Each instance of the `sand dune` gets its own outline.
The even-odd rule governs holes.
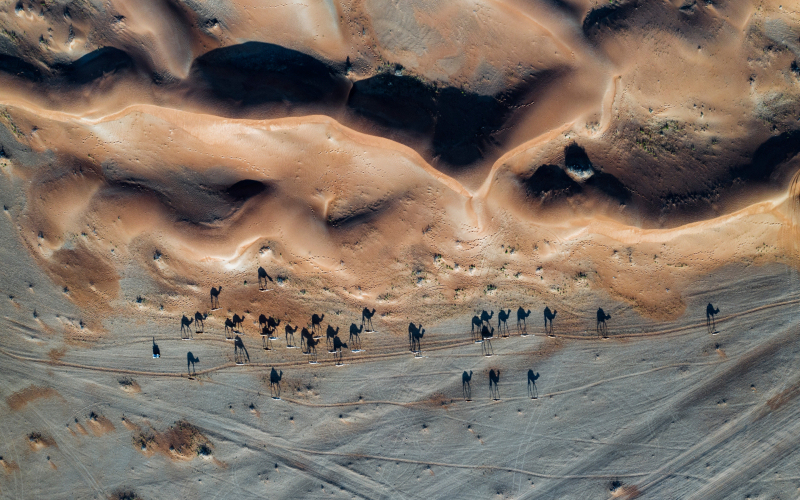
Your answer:
[[[764,498],[796,496],[797,331],[800,179],[800,11],[793,5],[771,2],[515,1],[265,1],[23,2],[0,5],[0,195],[3,205],[0,424],[0,498],[171,498],[180,496],[426,498]],[[306,354],[305,328],[317,355]]]

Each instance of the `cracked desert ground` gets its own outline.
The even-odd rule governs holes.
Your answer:
[[[0,499],[456,498],[461,499],[797,499],[800,495],[800,5],[796,0],[1,0],[0,5],[0,476]]]

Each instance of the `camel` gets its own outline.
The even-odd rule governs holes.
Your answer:
[[[526,313],[523,307],[519,307],[517,311],[517,326],[518,330],[522,336],[527,335],[526,318],[532,313],[529,309]]]
[[[280,384],[283,374],[282,369],[279,374],[273,367],[270,374],[270,384],[271,394],[273,399],[280,399]]]
[[[267,281],[273,282],[273,280],[267,273],[263,267],[259,267],[258,272],[259,290],[266,291]],[[261,285],[263,281],[263,286]]]
[[[211,305],[212,310],[219,309],[219,295],[223,287],[219,286],[220,287],[212,287],[210,291]],[[216,308],[214,307],[216,303]]]
[[[187,372],[190,377],[196,374],[195,368],[195,364],[200,361],[199,358],[195,357],[192,352],[187,352]]]
[[[421,353],[421,340],[425,333],[425,329],[420,327],[421,328],[415,330],[412,334],[412,350],[418,357]]]
[[[490,388],[490,397],[495,401],[499,401],[499,390],[498,386],[500,375],[500,370],[496,371],[492,369],[489,374]]]
[[[243,322],[244,318],[239,316],[237,315],[239,314],[234,314],[232,320],[238,333],[243,331]]]
[[[281,321],[280,319],[276,319],[271,316],[267,319],[267,324],[272,335],[270,335],[271,339],[273,340],[277,340],[277,337],[274,336],[274,333],[279,325]]]
[[[191,335],[191,330],[190,326],[194,319],[190,319],[183,315],[181,319],[181,333],[183,339],[189,339]],[[185,330],[188,334],[185,336],[183,336]]]
[[[350,327],[350,333],[349,342],[351,342],[356,349],[354,352],[362,350],[360,348],[361,343],[360,334],[364,328],[363,322],[360,328],[356,326],[353,322]]]
[[[419,327],[415,326],[413,322],[409,324],[408,328],[409,338],[409,348],[412,352],[413,351],[414,339],[414,335],[419,333],[418,332],[422,325],[421,326],[421,323]]]
[[[488,327],[489,323],[493,316],[495,311],[491,311],[491,313],[487,313],[484,309],[480,316],[482,323],[485,323]]]
[[[707,326],[709,332],[716,335],[715,320],[715,315],[720,312],[719,308],[715,309],[711,303],[709,303],[706,308]]]
[[[528,392],[532,399],[538,399],[538,391],[535,384],[536,381],[539,377],[539,373],[534,373],[532,369],[528,369]]]
[[[308,341],[313,339],[313,335],[310,333],[306,327],[303,327],[301,331],[301,351],[305,345],[306,348],[308,348]],[[310,354],[307,350],[303,350],[304,354]]]
[[[374,307],[371,312],[365,307],[362,312],[362,329],[366,325],[368,325],[368,329],[367,332],[374,332],[373,326],[372,319],[375,313]]]
[[[341,339],[337,336],[333,337],[334,356],[337,361],[336,365],[342,365],[342,356],[343,358],[342,348],[348,348],[347,344],[341,341]]]
[[[321,330],[321,322],[323,321],[325,314],[324,316],[324,312],[321,316],[316,315],[318,314],[313,314],[311,320],[312,333],[316,333],[318,328],[319,329]]]
[[[603,337],[607,337],[607,328],[606,321],[612,317],[604,312],[602,308],[599,308],[597,312],[597,321],[596,330],[599,336],[601,333]]]
[[[268,326],[265,325],[262,329],[261,334],[262,342],[262,346],[264,350],[271,350],[271,345],[272,333]]]
[[[311,364],[317,364],[317,356],[316,347],[321,341],[313,338],[310,334],[306,339],[308,352],[304,353],[310,355],[309,362]],[[306,331],[305,327],[303,330]]]
[[[510,308],[507,313],[501,309],[498,313],[498,331],[502,336],[507,337],[509,336],[509,329],[507,324],[507,320],[510,316],[511,312]],[[505,329],[502,327],[505,326]],[[502,333],[505,332],[505,334]]]
[[[236,364],[241,365],[245,363],[245,358],[248,363],[250,361],[249,354],[246,349],[241,338],[237,335],[234,342],[235,352],[235,360]]]
[[[464,397],[466,401],[471,401],[471,379],[473,373],[471,369],[468,374],[465,370],[462,375],[462,390]]]
[[[292,328],[290,324],[287,323],[285,326],[285,336],[286,340],[287,348],[294,348],[294,334],[297,330],[298,327],[296,327]],[[291,336],[291,344],[289,340],[289,339]]]
[[[160,350],[159,346],[155,343],[155,340],[153,336],[153,344],[152,348],[153,352],[153,358],[160,358]]]
[[[208,315],[207,313],[201,314],[198,310],[194,316],[195,326],[196,324],[195,333],[204,333],[204,320],[207,319]]]
[[[471,323],[471,329],[472,337],[475,342],[479,342],[478,337],[476,334],[476,331],[478,335],[483,324],[483,323],[479,316],[472,316]]]
[[[266,327],[267,323],[267,318],[264,314],[260,314],[258,319],[259,323],[259,328],[263,329],[262,330]]]
[[[481,335],[483,342],[483,351],[486,356],[490,356],[494,354],[492,345],[491,340],[494,335],[494,328],[489,329],[485,324],[481,331]]]
[[[549,336],[553,336],[553,320],[558,312],[554,310],[551,312],[550,308],[546,307],[544,310],[544,319],[545,333],[549,334]],[[548,328],[548,320],[550,324],[549,331]]]
[[[228,333],[233,333],[235,330],[235,326],[234,322],[230,319],[226,318],[224,323],[224,327],[226,338],[227,339],[232,341],[232,337],[229,336]]]
[[[331,349],[334,344],[334,340],[338,334],[339,330],[339,326],[335,329],[329,324],[326,331],[326,343],[329,347],[329,352],[333,352],[336,348]]]

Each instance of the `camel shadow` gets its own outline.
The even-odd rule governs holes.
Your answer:
[[[491,341],[494,336],[494,328],[490,329],[484,324],[481,330],[482,348],[484,355],[488,357],[494,354],[492,345]]]
[[[519,307],[517,311],[517,327],[519,332],[521,336],[526,336],[528,335],[526,322],[526,318],[531,314],[531,310],[525,311],[523,307]]]
[[[422,357],[421,352],[421,340],[425,334],[425,330],[420,323],[418,327],[413,323],[409,323],[408,332],[409,330],[409,338],[410,350],[415,353],[415,357]]]
[[[187,317],[187,316],[183,315],[181,319],[181,340],[188,340],[192,339],[192,330],[191,325],[194,320]]]
[[[362,351],[361,346],[361,339],[360,335],[364,328],[364,323],[360,327],[353,323],[350,326],[350,335],[348,340],[351,344],[351,351],[355,353]]]
[[[554,337],[553,321],[557,313],[556,310],[551,311],[549,307],[545,307],[544,312],[544,324],[545,332],[549,337]],[[549,329],[548,326],[548,321],[549,323]]]
[[[270,291],[267,288],[267,282],[273,282],[273,279],[271,278],[263,267],[259,267],[257,272],[258,274],[259,291]]]
[[[538,399],[538,391],[536,385],[536,381],[539,377],[539,373],[534,373],[532,369],[529,369],[527,374],[528,380],[527,379],[528,387],[528,395],[533,399]]]
[[[374,329],[372,321],[372,317],[373,317],[375,313],[375,308],[373,308],[371,312],[366,306],[362,311],[362,320],[361,325],[362,329],[366,327],[366,332],[373,333]]]
[[[197,311],[194,316],[195,328],[195,333],[204,333],[204,321],[207,319],[208,315],[207,313],[201,313]]]
[[[602,308],[598,308],[596,315],[597,320],[596,327],[596,332],[604,338],[608,338],[606,321],[612,317],[605,313]]]
[[[153,336],[153,342],[152,346],[153,358],[160,358],[160,349],[158,345],[156,343]]]
[[[338,367],[343,365],[343,355],[342,348],[348,348],[347,343],[342,342],[340,338],[337,335],[333,337],[333,348],[334,358]]]
[[[234,360],[237,365],[242,365],[250,362],[249,354],[240,336],[237,335],[234,341]]]
[[[299,327],[292,328],[290,324],[287,323],[285,326],[285,335],[287,348],[295,348],[294,341],[295,343],[294,334]],[[290,340],[291,337],[291,342]]]
[[[219,296],[221,292],[222,288],[221,286],[217,287],[212,287],[210,291],[211,311],[220,309],[219,300]]]
[[[282,378],[283,374],[282,369],[279,374],[273,366],[270,375],[270,383],[271,395],[273,399],[280,399],[281,388],[280,385]]]
[[[707,329],[710,334],[714,335],[718,333],[716,329],[715,322],[715,316],[720,312],[719,308],[715,308],[710,302],[706,309]]]
[[[491,399],[498,402],[500,398],[499,393],[499,387],[498,387],[500,376],[500,370],[494,371],[496,370],[492,369],[489,374],[489,378],[490,394]]]
[[[510,335],[508,326],[507,321],[511,314],[511,310],[505,311],[501,308],[498,313],[498,334],[502,337],[509,337]]]
[[[313,314],[311,318],[311,333],[317,337],[321,335],[321,329],[322,331],[321,324],[324,319],[325,315],[324,313],[321,315]]]

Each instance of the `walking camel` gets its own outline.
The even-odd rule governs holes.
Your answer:
[[[604,312],[602,308],[599,308],[597,312],[597,321],[596,330],[599,336],[601,333],[604,338],[607,337],[607,328],[606,321],[612,317]]]
[[[353,352],[361,352],[361,343],[360,334],[364,328],[363,322],[360,328],[353,322],[350,327],[350,335],[349,340],[352,344],[355,349]]]
[[[212,287],[210,291],[211,305],[212,310],[216,310],[220,308],[219,303],[219,295],[222,289],[221,285],[218,287]],[[215,306],[216,303],[216,308]]]
[[[526,313],[523,307],[519,307],[517,311],[517,327],[519,332],[521,336],[527,336],[527,332],[526,319],[531,313],[529,309]]]
[[[501,336],[508,337],[509,335],[509,329],[507,324],[507,320],[510,316],[511,312],[510,308],[507,312],[501,309],[498,313],[498,332]]]
[[[233,333],[235,330],[235,325],[233,321],[229,318],[226,318],[224,324],[224,329],[226,337],[227,340],[231,340],[234,338],[228,334],[230,333],[228,332]]]
[[[249,354],[246,349],[241,338],[237,335],[235,339],[235,343],[234,345],[235,349],[235,353],[234,360],[237,365],[241,365],[245,363],[245,359],[248,363],[250,361]]]
[[[711,303],[709,303],[706,308],[707,326],[709,333],[713,334],[717,333],[715,325],[715,315],[720,312],[719,308],[715,309]]]
[[[483,325],[481,318],[477,314],[471,318],[471,330],[473,341],[479,342],[478,336]]]
[[[339,330],[339,326],[335,329],[329,324],[326,331],[326,344],[329,348],[329,352],[334,352],[332,351],[336,349],[331,347],[334,346],[334,340],[338,334]]]
[[[323,321],[325,314],[324,316],[324,312],[321,316],[316,315],[318,314],[313,314],[311,320],[312,333],[316,333],[318,328],[319,329],[321,330],[321,322]]]
[[[287,348],[294,348],[294,334],[297,330],[297,327],[292,328],[290,324],[287,323],[285,326],[285,336],[286,340]],[[291,344],[289,339],[291,336]]]
[[[414,328],[411,334],[411,349],[415,354],[416,358],[417,357],[421,356],[421,340],[423,337],[425,332],[424,328],[421,328],[421,323],[419,328]]]
[[[413,322],[411,322],[408,327],[409,341],[409,348],[412,352],[413,350],[414,342],[414,338],[415,334],[418,334],[422,326],[421,323],[419,327],[415,326]]]
[[[485,355],[490,356],[494,354],[492,345],[491,340],[494,335],[494,328],[489,329],[485,324],[481,330],[481,336],[483,343],[482,347]]]
[[[372,318],[375,313],[374,307],[371,312],[365,307],[362,312],[362,328],[368,324],[367,332],[374,332],[374,326],[373,328]]]
[[[273,366],[270,375],[270,383],[271,395],[273,399],[280,399],[280,383],[283,375],[282,369],[279,374]]]
[[[317,355],[316,346],[322,341],[315,339],[310,334],[306,339],[307,352],[305,354],[310,355],[309,362],[311,364],[317,364]],[[305,327],[303,330],[306,331]]]
[[[539,377],[539,373],[534,373],[532,369],[528,369],[528,393],[531,399],[538,399],[538,391],[535,384],[536,381]]]
[[[194,314],[195,328],[195,333],[204,333],[204,320],[207,319],[208,313],[202,314],[198,311]]]
[[[500,370],[496,371],[492,369],[489,374],[490,396],[494,401],[499,401],[499,390],[498,386],[500,375]]]
[[[181,319],[181,331],[182,339],[186,340],[191,338],[191,330],[190,326],[194,319],[190,319],[183,315]],[[184,331],[188,332],[184,335]]]
[[[266,287],[267,285],[267,281],[272,282],[273,280],[267,273],[263,267],[258,267],[258,273],[259,291],[267,291]]]
[[[301,350],[306,354],[310,354],[307,350],[308,346],[308,341],[313,338],[313,336],[306,327],[303,327],[301,331]]]
[[[194,356],[192,352],[187,352],[187,370],[189,377],[191,377],[196,374],[195,368],[195,364],[200,361],[199,358]]]
[[[471,379],[473,373],[471,369],[468,374],[465,370],[462,375],[462,390],[464,397],[465,401],[471,401]]]
[[[243,322],[244,318],[239,316],[237,315],[239,314],[234,314],[232,321],[233,322],[236,329],[237,333],[243,332]]]
[[[337,336],[333,337],[334,355],[334,359],[337,359],[336,365],[342,365],[342,356],[343,358],[342,348],[348,348],[347,344],[341,341],[341,339]]]
[[[558,312],[554,310],[551,312],[550,308],[546,307],[544,310],[544,319],[545,333],[552,337],[554,336],[553,331],[553,320]],[[548,320],[550,325],[548,330]]]

